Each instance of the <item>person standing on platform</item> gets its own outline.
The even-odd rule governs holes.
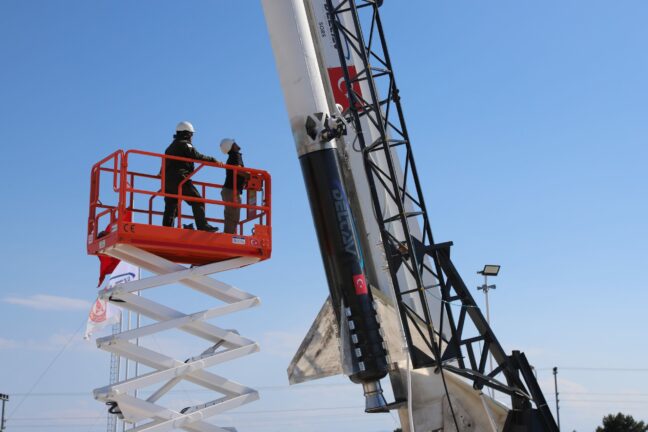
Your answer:
[[[226,172],[226,178],[221,193],[223,201],[237,204],[241,204],[241,195],[247,181],[250,177],[249,173],[239,171],[236,180],[234,184],[234,171],[229,168]],[[240,152],[241,148],[234,139],[226,138],[221,141],[220,146],[222,152],[228,155],[226,165],[244,166],[242,155]],[[233,206],[226,205],[224,211],[224,233],[236,234],[236,228],[240,220],[240,216],[241,208]]]
[[[177,195],[180,183],[184,182],[182,186],[182,196],[200,198],[202,197],[190,179],[183,181],[194,172],[194,163],[166,158],[165,163],[165,180],[164,189],[165,193]],[[194,132],[192,124],[186,121],[182,121],[177,126],[173,141],[167,148],[165,152],[166,155],[217,163],[219,167],[224,165],[212,157],[204,155],[197,151],[191,143]],[[207,223],[204,203],[190,200],[186,200],[192,208],[195,222],[198,230],[213,232],[218,231],[217,227],[212,226]],[[172,227],[176,219],[178,204],[178,199],[174,197],[165,197],[165,208],[163,218],[163,226]]]

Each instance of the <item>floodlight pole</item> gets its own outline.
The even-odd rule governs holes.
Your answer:
[[[2,410],[0,424],[0,432],[6,431],[5,430],[5,403],[10,400],[9,399],[9,395],[5,394],[0,394],[0,398],[2,402]]]
[[[484,274],[483,273],[484,279],[484,283],[483,285],[478,287],[478,290],[483,290],[485,295],[486,312],[486,316],[488,324],[490,325],[489,306],[488,293],[490,289],[495,289],[497,285],[488,285],[488,275]]]
[[[490,328],[490,326],[489,300],[488,293],[490,289],[496,289],[496,285],[488,285],[488,276],[487,271],[483,270],[476,273],[484,275],[484,285],[478,286],[478,290],[483,290],[485,295],[486,315],[486,319]],[[493,369],[492,360],[492,356],[489,352],[489,368],[491,372]],[[491,388],[489,388],[490,397],[494,397],[494,390]]]
[[[559,406],[559,395],[557,382],[557,378],[558,368],[554,366],[553,370],[555,389],[556,412],[556,413],[558,429],[560,432],[560,427]]]

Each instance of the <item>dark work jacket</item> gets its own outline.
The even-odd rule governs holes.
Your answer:
[[[175,156],[211,162],[216,162],[216,159],[212,157],[204,155],[197,151],[188,140],[175,139],[168,147],[165,152],[166,155]],[[192,162],[182,161],[170,159],[165,159],[166,181],[167,184],[171,183],[177,185],[182,179],[186,177],[194,171],[194,163]]]
[[[243,168],[244,165],[241,152],[236,151],[232,150],[227,154],[229,155],[226,164],[231,165],[242,166]],[[223,187],[226,188],[233,189],[233,170],[227,170],[226,174],[226,178]],[[237,193],[240,194],[242,193],[245,183],[245,178],[239,175],[237,179]]]

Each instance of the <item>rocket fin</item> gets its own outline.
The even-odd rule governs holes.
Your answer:
[[[340,344],[338,334],[338,328],[330,297],[328,297],[289,365],[287,371],[290,385],[341,374],[343,372],[341,363]]]
[[[340,323],[336,323],[336,315],[333,310],[332,299],[328,297],[289,365],[287,372],[290,385],[341,374],[350,375],[354,372],[351,360],[350,343],[348,339],[348,333],[347,320],[342,319]],[[402,351],[402,338],[397,314],[391,303],[384,294],[374,287],[370,287],[376,303],[378,315],[380,319],[384,337],[391,352],[391,361],[398,361],[404,359]],[[339,316],[344,316],[342,310]]]

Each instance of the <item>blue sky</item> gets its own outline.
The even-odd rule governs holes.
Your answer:
[[[231,318],[231,325],[262,344],[262,352],[223,369],[239,380],[262,390],[262,400],[241,410],[253,412],[232,417],[240,431],[324,430],[390,431],[397,425],[392,417],[362,415],[360,389],[339,378],[300,388],[286,389],[285,367],[326,296],[326,283],[260,3],[256,1],[73,1],[59,2],[6,0],[0,3],[0,125],[3,132],[3,202],[0,218],[0,269],[4,278],[0,295],[0,392],[11,394],[8,427],[27,432],[47,430],[105,430],[102,407],[89,396],[92,389],[107,383],[109,355],[76,338],[46,372],[31,394],[14,410],[88,314],[84,303],[93,300],[98,261],[84,252],[90,166],[119,147],[163,152],[179,120],[192,120],[197,130],[194,143],[200,151],[219,157],[217,145],[221,138],[233,136],[242,145],[247,165],[268,170],[274,177],[274,248],[272,260],[225,276],[225,280],[262,297],[263,306]],[[503,265],[490,299],[493,328],[505,349],[526,351],[551,401],[553,365],[560,367],[561,421],[564,430],[592,431],[605,414],[621,411],[648,421],[646,320],[648,243],[648,57],[646,53],[648,4],[642,0],[602,1],[491,2],[386,1],[381,11],[436,241],[454,240],[453,260],[470,287],[481,283],[475,273],[485,262]],[[170,295],[190,312],[200,309],[180,287]]]

